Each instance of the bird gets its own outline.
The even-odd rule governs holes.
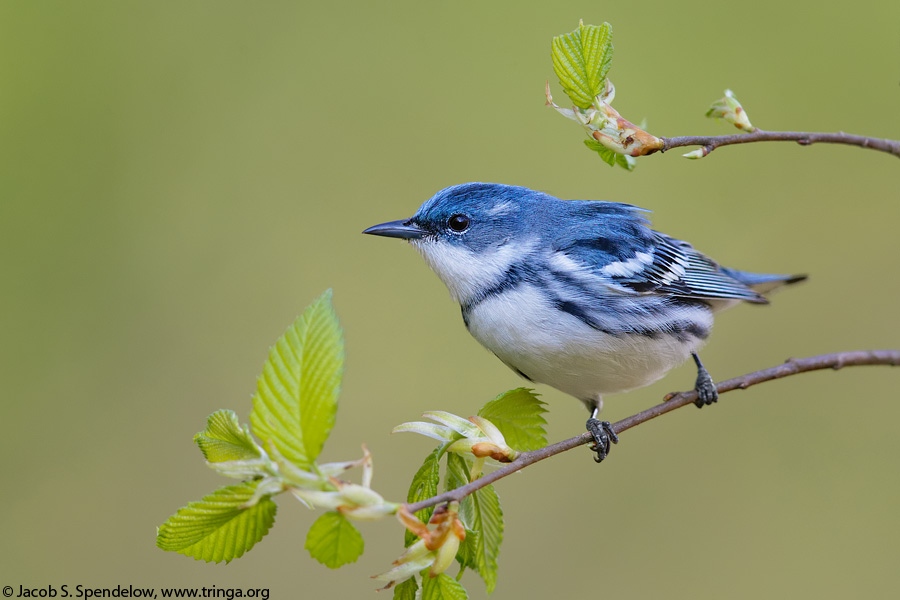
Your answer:
[[[710,336],[714,314],[737,303],[767,304],[766,294],[778,287],[807,279],[805,275],[760,274],[723,267],[688,243],[652,230],[644,208],[612,201],[565,200],[525,187],[493,183],[471,182],[445,188],[423,203],[412,217],[371,226],[362,233],[406,240],[419,252],[459,304],[467,332],[517,374],[531,382],[548,385],[583,402],[591,414],[585,426],[594,440],[595,461],[603,461],[618,438],[609,422],[597,419],[605,396],[644,387],[662,378],[670,370],[692,357],[697,368],[695,404],[701,408],[718,400],[717,389],[697,353]]]

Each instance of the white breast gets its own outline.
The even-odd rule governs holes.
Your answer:
[[[590,327],[576,317],[552,307],[536,287],[525,284],[484,300],[472,309],[469,315],[469,331],[480,343],[493,352],[502,360],[534,381],[547,384],[586,402],[594,401],[604,395],[626,391],[648,385],[656,381],[699,349],[703,342],[692,337],[680,340],[673,336],[611,335]],[[703,324],[712,327],[712,315],[705,311],[690,316],[703,319]]]

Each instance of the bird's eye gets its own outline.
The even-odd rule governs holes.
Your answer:
[[[464,232],[469,226],[470,222],[468,217],[462,214],[455,214],[450,217],[448,221],[448,225],[451,230],[455,232],[460,233]]]

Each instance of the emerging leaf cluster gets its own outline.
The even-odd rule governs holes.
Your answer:
[[[547,104],[564,116],[579,123],[590,137],[583,143],[611,167],[619,166],[631,172],[637,164],[632,156],[645,153],[651,149],[658,149],[658,139],[622,118],[611,105],[616,90],[607,77],[612,61],[613,51],[611,26],[607,22],[599,26],[585,24],[580,20],[577,30],[554,37],[552,43],[552,59],[554,70],[565,92],[573,104],[572,108],[559,107],[553,102],[548,82],[546,92]]]
[[[249,426],[241,424],[235,412],[221,409],[209,416],[206,428],[193,437],[209,466],[227,476],[240,480],[178,510],[158,529],[158,547],[210,562],[229,561],[243,555],[264,537],[274,522],[276,507],[272,497],[287,490],[309,506],[327,509],[311,526],[304,545],[312,557],[332,569],[357,560],[364,548],[363,538],[349,519],[372,519],[395,513],[400,505],[387,502],[371,489],[371,458],[368,452],[358,461],[320,464],[316,461],[333,426],[343,367],[343,338],[331,302],[328,291],[305,310],[271,349],[258,381]],[[487,434],[511,454],[546,446],[544,405],[530,389],[515,389],[498,396],[468,420],[438,410],[425,414],[445,425],[415,423],[397,428],[435,436],[442,443],[428,455],[412,481],[408,495],[410,503],[436,496],[441,485],[441,468],[444,463],[443,489],[456,489],[479,477],[485,461],[492,457],[452,448],[468,436],[479,441]],[[497,559],[504,531],[502,508],[494,486],[487,486],[466,497],[459,505],[458,519],[467,534],[454,551],[462,570],[473,569],[483,578],[490,593],[497,581]],[[404,581],[395,587],[395,597],[418,597],[430,600],[467,598],[466,592],[459,582],[439,571],[432,576]],[[354,484],[337,477],[347,469],[362,466],[362,484]],[[426,543],[407,532],[406,546]],[[416,516],[427,523],[434,509],[425,509]],[[438,552],[428,548],[433,554],[423,556],[434,562]]]
[[[462,569],[471,568],[482,577],[489,593],[494,590],[497,579],[497,560],[504,531],[503,514],[498,495],[493,486],[488,485],[463,499],[460,505],[460,517],[466,529],[466,537],[460,546],[457,557]],[[542,415],[546,410],[543,403],[531,389],[519,388],[504,393],[484,405],[478,412],[478,416],[488,419],[500,430],[510,446],[519,451],[533,450],[546,446],[545,420]],[[410,504],[436,495],[440,486],[441,461],[446,456],[444,483],[445,492],[469,484],[472,479],[472,468],[475,461],[472,456],[447,451],[453,440],[443,442],[428,455],[414,477],[407,498]],[[465,590],[455,581],[443,574],[436,578],[423,576],[422,599],[451,598],[466,598]],[[414,578],[394,587],[394,599],[414,598],[419,587]],[[415,513],[419,519],[426,523],[433,511],[431,507]],[[405,542],[408,547],[416,540],[408,531]]]
[[[319,470],[315,462],[334,424],[344,359],[343,337],[332,306],[330,289],[305,310],[271,349],[258,383],[250,418],[253,434],[263,441],[262,445],[255,442],[248,427],[240,424],[234,411],[220,410],[210,416],[205,430],[195,435],[194,439],[210,466],[227,476],[245,480],[242,484],[224,487],[180,509],[158,529],[157,547],[210,562],[229,561],[242,555],[262,539],[274,522],[276,506],[270,497],[288,488],[281,471],[305,478],[322,487],[312,475]],[[343,514],[324,513],[312,526],[306,544],[314,558],[331,567],[355,561],[363,549],[362,537]]]

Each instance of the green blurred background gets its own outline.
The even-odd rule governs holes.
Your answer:
[[[730,86],[762,129],[837,130],[900,139],[900,2],[766,1],[741,5],[692,2],[301,3],[293,2],[3,2],[0,6],[0,231],[3,289],[0,316],[4,491],[0,500],[0,585],[267,587],[273,597],[373,597],[371,575],[383,571],[401,550],[401,530],[393,520],[362,525],[368,548],[357,564],[332,572],[310,559],[302,543],[315,514],[283,496],[275,528],[250,554],[228,565],[209,565],[154,548],[155,528],[180,506],[227,482],[205,467],[190,439],[213,410],[232,407],[244,421],[267,348],[309,302],[330,286],[346,333],[347,369],[336,428],[322,459],[356,458],[362,441],[375,453],[375,488],[399,500],[432,442],[416,436],[388,436],[391,427],[437,407],[466,415],[520,380],[467,335],[448,293],[413,250],[400,243],[359,235],[369,225],[406,216],[441,187],[474,180],[523,184],[566,198],[622,200],[652,209],[655,228],[686,239],[727,265],[753,270],[811,273],[810,281],[778,296],[770,307],[741,307],[722,316],[703,360],[719,380],[776,364],[788,357],[900,345],[897,223],[900,215],[900,163],[895,157],[850,147],[764,144],[721,149],[702,161],[684,161],[677,152],[641,159],[634,174],[610,169],[583,147],[580,128],[543,107],[543,84],[552,75],[550,38],[585,22],[612,22],[616,52],[612,70],[618,110],[659,136],[731,133],[725,125],[702,118],[707,106]],[[626,434],[608,462],[597,468],[585,448],[535,466],[499,484],[507,526],[495,599],[605,595],[642,598],[887,597],[900,591],[900,371],[873,367],[810,374],[728,395],[712,410],[684,409]],[[652,387],[607,400],[606,418],[620,419],[693,382],[693,368],[686,365]],[[548,387],[539,389],[551,406],[549,433],[556,440],[582,431],[583,406]],[[473,598],[485,598],[483,584],[471,573],[464,580]]]

